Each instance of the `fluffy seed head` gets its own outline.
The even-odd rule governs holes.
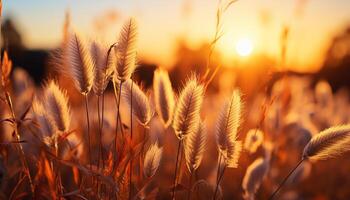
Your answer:
[[[65,91],[62,91],[59,87],[54,81],[51,81],[46,85],[45,90],[44,97],[45,103],[45,107],[48,114],[52,119],[55,123],[57,127],[60,131],[64,132],[69,130],[70,120],[70,113],[68,103],[68,98]]]
[[[322,131],[318,134],[312,137],[312,138],[309,142],[305,147],[302,155],[303,159],[308,159],[312,161],[323,160],[341,155],[343,153],[350,150],[350,124],[346,125],[343,125],[331,127]]]
[[[228,148],[233,145],[233,144],[236,140],[238,128],[240,124],[241,112],[241,96],[239,90],[235,90],[232,95],[231,99],[230,100],[226,102],[219,116],[216,127],[216,136],[218,147],[220,152],[227,154]]]
[[[240,154],[242,150],[242,142],[240,141],[231,141],[227,147],[226,151],[220,153],[222,153],[223,154],[225,163],[228,168],[237,168],[238,166],[238,162],[240,155]]]
[[[188,137],[186,137],[184,145],[186,164],[190,172],[193,173],[200,165],[202,160],[203,154],[206,148],[207,135],[205,125],[203,122],[199,122],[198,130],[193,133],[189,134]]]
[[[55,124],[51,118],[46,114],[45,109],[42,103],[36,97],[33,102],[32,106],[36,120],[37,120],[39,126],[43,137],[48,137],[55,136],[58,131],[58,130]]]
[[[255,199],[254,196],[261,184],[269,169],[269,160],[264,159],[260,157],[260,158],[257,159],[248,167],[242,182],[242,187],[244,190],[244,199],[248,199],[251,200]]]
[[[119,37],[119,41],[116,52],[115,53],[117,59],[116,72],[116,78],[122,82],[130,78],[135,68],[136,60],[136,52],[137,32],[137,28],[135,20],[131,17],[124,25],[122,29]]]
[[[93,71],[93,67],[94,69],[93,63],[89,49],[86,44],[80,36],[76,34],[70,36],[67,52],[68,51],[69,72],[68,72],[70,76],[74,82],[76,87],[80,93],[85,94],[89,93],[91,89],[93,82],[94,76]]]
[[[152,112],[151,110],[149,101],[147,97],[144,92],[140,89],[136,83],[129,79],[123,83],[122,84],[122,93],[123,97],[128,104],[132,107],[132,112],[137,118],[140,124],[144,126],[147,126],[152,116]],[[131,102],[132,100],[132,104],[131,106]]]
[[[200,113],[202,102],[203,102],[204,88],[203,86],[199,84],[196,78],[191,78],[186,84],[184,88],[180,94],[177,105],[174,115],[173,127],[175,131],[176,136],[181,140],[187,135],[192,133],[197,130],[198,124],[199,119],[200,121]]]
[[[155,99],[156,110],[158,114],[163,122],[164,126],[167,127],[169,126],[172,120],[175,102],[174,101],[174,96],[171,83],[167,71],[160,69],[158,69],[154,72],[153,87]]]
[[[156,143],[152,145],[151,146],[148,150],[145,155],[144,164],[144,168],[143,168],[145,176],[148,178],[153,177],[156,172],[159,166],[162,155],[163,149],[159,147],[157,143]]]
[[[93,41],[90,46],[90,50],[92,59],[94,63],[95,68],[94,69],[94,74],[93,91],[98,95],[102,95],[107,86],[114,71],[115,60],[115,56],[111,55],[114,53],[114,48],[113,48],[109,51],[108,47],[104,46],[100,43],[96,41]]]
[[[246,136],[246,138],[244,144],[244,149],[251,153],[255,153],[258,148],[260,147],[263,142],[264,138],[263,133],[261,130],[257,129],[252,129],[250,130],[249,130]]]

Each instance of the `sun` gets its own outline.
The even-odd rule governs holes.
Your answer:
[[[251,40],[247,38],[240,38],[242,39],[238,39],[236,43],[235,47],[237,54],[241,56],[241,57],[245,57],[251,54],[253,50],[253,44]]]

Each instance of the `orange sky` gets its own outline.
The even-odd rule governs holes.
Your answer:
[[[172,65],[174,45],[179,37],[185,37],[190,44],[194,47],[212,38],[215,30],[215,17],[217,5],[217,0],[150,0],[146,1],[136,0],[121,1],[109,0],[95,0],[55,1],[33,0],[31,1],[4,1],[4,15],[14,17],[20,30],[25,34],[24,39],[27,46],[33,48],[40,48],[55,47],[60,41],[65,10],[69,7],[72,14],[73,25],[79,32],[83,32],[87,37],[96,38],[104,37],[106,42],[110,43],[116,39],[122,22],[128,16],[135,16],[139,24],[139,53],[142,58],[167,66]],[[299,71],[315,70],[320,66],[325,50],[332,36],[350,23],[350,0],[310,0],[306,1],[296,0],[240,0],[231,7],[224,16],[223,27],[225,33],[217,48],[223,54],[225,63],[240,58],[235,51],[236,42],[241,38],[247,38],[251,40],[254,48],[253,55],[262,52],[277,58],[279,54],[280,34],[283,26],[288,25],[291,29],[289,40],[289,47],[287,55],[287,64],[292,68]]]

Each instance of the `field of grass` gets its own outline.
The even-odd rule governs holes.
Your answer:
[[[213,40],[209,47],[206,66],[202,66],[202,72],[188,71],[177,90],[172,81],[175,75],[158,66],[152,73],[152,84],[148,87],[144,86],[142,73],[135,78],[138,69],[137,46],[138,35],[137,20],[132,18],[125,21],[114,44],[104,44],[96,40],[88,40],[68,27],[64,28],[64,38],[60,47],[50,54],[50,67],[55,72],[45,77],[45,84],[37,86],[26,71],[14,65],[5,48],[1,56],[0,81],[0,199],[207,199],[289,199],[350,199],[349,155],[350,143],[350,95],[347,89],[334,90],[326,80],[316,81],[310,77],[297,76],[278,71],[279,79],[271,81],[266,78],[254,95],[246,95],[239,86],[232,87],[219,85],[215,90],[211,84],[224,76],[220,67],[212,67],[211,61],[215,46],[222,33],[221,15],[235,2],[230,2],[217,10],[217,24]],[[286,46],[281,45],[282,61]]]

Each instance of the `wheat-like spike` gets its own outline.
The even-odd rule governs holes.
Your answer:
[[[117,60],[116,71],[116,75],[117,79],[123,82],[131,77],[131,75],[133,72],[135,68],[136,60],[136,53],[137,31],[137,26],[135,20],[131,17],[124,25],[121,31],[119,38],[119,42],[117,48],[116,52],[115,50]]]
[[[312,137],[312,138],[309,142],[305,147],[302,155],[303,159],[308,159],[312,161],[323,160],[341,155],[343,153],[350,150],[350,124],[346,125],[343,125],[331,127],[322,131],[318,134]]]
[[[230,168],[237,168],[238,166],[238,162],[242,149],[242,142],[240,141],[233,141],[232,143],[231,141],[227,147],[227,150],[224,152],[222,152],[224,157],[224,161],[225,161],[227,167]]]
[[[122,86],[122,95],[125,100],[132,108],[133,115],[135,115],[141,125],[146,126],[147,126],[152,116],[152,112],[151,110],[149,101],[147,97],[144,92],[140,89],[136,83],[133,83],[133,87],[132,85],[131,87],[132,81],[130,78],[129,80],[125,81]],[[132,105],[130,105],[131,103],[131,97],[132,99]]]
[[[269,160],[259,157],[261,158],[256,159],[247,169],[244,177],[242,183],[242,187],[244,191],[244,199],[250,200],[254,200],[255,198],[255,194],[259,188],[270,167]]]
[[[181,140],[187,135],[192,133],[197,130],[198,124],[199,119],[200,121],[200,112],[204,94],[204,89],[203,85],[200,85],[195,77],[192,77],[186,84],[184,88],[181,92],[178,101],[176,109],[174,114],[173,127],[175,131],[176,136]]]
[[[70,37],[68,46],[69,74],[74,82],[76,87],[80,93],[85,94],[89,93],[91,89],[94,79],[94,75],[93,70],[94,68],[93,63],[89,49],[86,44],[79,35],[73,33]]]
[[[106,88],[109,82],[114,71],[115,60],[115,56],[111,55],[115,48],[112,48],[110,53],[108,52],[109,48],[96,41],[92,41],[90,46],[90,50],[92,59],[94,63],[95,68],[94,69],[94,75],[93,90],[95,94],[99,96],[102,95]]]
[[[51,81],[46,85],[45,90],[44,98],[45,102],[45,108],[48,114],[52,119],[55,123],[57,127],[60,131],[65,132],[69,130],[70,120],[70,113],[68,103],[68,98],[65,91],[62,91],[59,87],[54,81]]]
[[[34,98],[32,105],[33,110],[35,115],[35,117],[40,127],[41,133],[42,133],[42,137],[48,137],[55,136],[57,132],[58,134],[58,129],[56,125],[50,117],[46,115],[45,109],[41,101],[40,101],[36,98]]]
[[[216,127],[216,134],[217,142],[219,149],[220,152],[224,152],[227,151],[228,147],[232,145],[236,140],[239,124],[240,126],[241,110],[242,105],[241,100],[241,95],[239,91],[240,90],[235,90],[232,95],[230,100],[226,102],[219,116]]]
[[[175,100],[171,83],[168,73],[164,70],[162,69],[158,69],[154,72],[153,87],[155,100],[155,104],[156,110],[162,121],[165,127],[168,127],[171,123],[173,115],[175,103]]]
[[[260,146],[262,145],[264,138],[263,132],[261,130],[257,129],[253,129],[249,130],[246,136],[244,144],[244,149],[248,151],[250,153],[255,153]]]
[[[144,162],[144,166],[143,170],[146,177],[149,178],[153,176],[156,172],[159,166],[162,155],[163,150],[164,149],[159,147],[157,142],[156,142],[149,148],[145,155]]]
[[[188,135],[185,140],[184,146],[185,154],[186,164],[190,172],[191,173],[192,173],[200,166],[203,156],[203,154],[206,148],[207,136],[205,124],[202,122],[198,122],[200,123],[198,127],[197,131]]]

